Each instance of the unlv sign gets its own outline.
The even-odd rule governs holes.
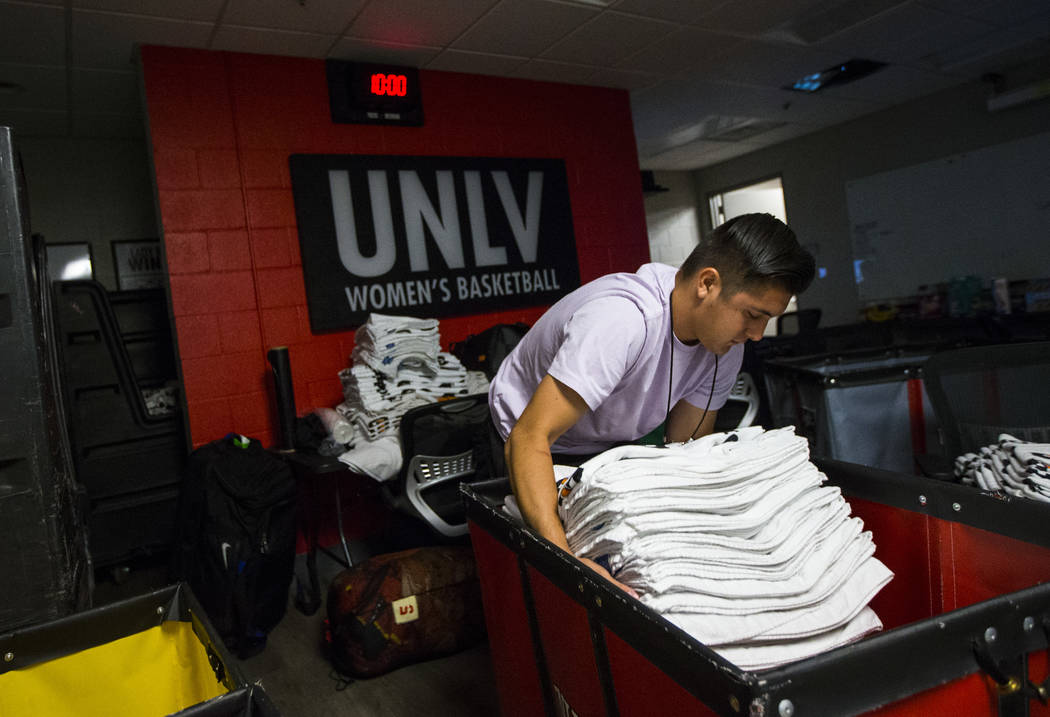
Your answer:
[[[437,317],[551,303],[580,285],[565,169],[562,160],[335,155],[292,155],[290,165],[311,328],[317,332],[359,327],[371,312],[424,317]]]

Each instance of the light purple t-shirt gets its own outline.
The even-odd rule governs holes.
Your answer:
[[[552,446],[554,452],[574,454],[596,453],[620,442],[633,441],[648,434],[665,420],[668,406],[668,389],[672,344],[674,356],[670,407],[681,398],[701,409],[708,403],[716,357],[700,345],[686,346],[671,334],[669,300],[677,269],[670,266],[653,263],[641,266],[636,273],[614,273],[592,281],[559,300],[541,317],[503,362],[489,389],[489,405],[496,425],[505,440],[546,373],[575,390],[591,409]],[[741,368],[743,344],[732,347],[719,361],[716,384],[709,410],[722,408]]]

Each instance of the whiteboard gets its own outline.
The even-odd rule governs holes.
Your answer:
[[[1018,280],[1050,276],[1050,132],[846,182],[846,190],[857,287],[861,301],[917,295],[920,287],[970,275]]]

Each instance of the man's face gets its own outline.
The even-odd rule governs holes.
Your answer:
[[[700,304],[691,313],[690,320],[696,336],[706,349],[718,355],[724,355],[734,345],[750,339],[756,341],[761,339],[768,321],[784,312],[791,297],[790,293],[781,287],[774,284],[739,291],[731,295],[726,294],[720,283],[706,289],[706,294]]]

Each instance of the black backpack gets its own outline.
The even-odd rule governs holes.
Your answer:
[[[260,441],[239,436],[230,436],[200,447],[190,455],[179,503],[175,545],[172,556],[173,577],[188,583],[228,648],[243,659],[263,650],[267,635],[284,617],[293,573],[296,546],[295,481],[289,464],[264,449]]]
[[[496,324],[477,334],[472,334],[466,339],[451,346],[451,351],[468,370],[482,370],[490,381],[494,377],[501,363],[530,328],[526,324],[519,322],[514,324]]]

